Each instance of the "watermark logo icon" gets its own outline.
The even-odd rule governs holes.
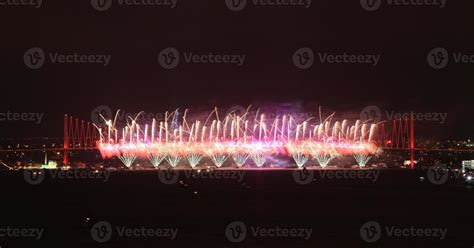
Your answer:
[[[382,235],[387,238],[417,238],[433,239],[445,240],[447,233],[447,228],[433,227],[427,227],[405,226],[394,226],[382,225],[378,222],[374,221],[368,221],[362,225],[360,229],[360,233],[361,239],[368,243],[374,243],[380,240]]]
[[[177,183],[178,179],[179,180],[179,173],[171,169],[167,169],[169,170],[162,170],[158,171],[158,177],[161,183],[162,182],[164,184],[171,185]]]
[[[98,222],[91,228],[90,233],[93,240],[99,243],[104,243],[110,240],[112,236],[112,227],[110,223],[105,221],[102,221]]]
[[[307,69],[311,67],[314,61],[314,55],[313,51],[309,48],[301,48],[294,52],[294,53],[292,57],[293,62],[296,67],[300,69]]]
[[[235,11],[240,11],[244,9],[247,3],[247,1],[245,0],[225,0],[227,6],[230,10]]]
[[[310,170],[307,170],[305,166],[302,170],[294,170],[292,174],[294,180],[297,184],[301,185],[305,185],[309,184],[313,181],[314,177],[314,171]]]
[[[177,49],[169,47],[164,49],[159,53],[158,58],[159,63],[163,68],[168,69],[172,69],[177,67],[179,63],[179,53]]]
[[[360,235],[362,239],[366,242],[370,243],[374,243],[380,239],[382,233],[382,229],[379,223],[374,221],[369,221],[362,225],[360,229]]]
[[[432,49],[428,54],[427,59],[428,64],[434,69],[438,69],[437,70],[445,68],[448,64],[449,60],[449,56],[448,52],[445,48],[441,48],[440,47]]]
[[[230,223],[226,228],[225,234],[228,240],[233,243],[239,243],[245,240],[247,234],[247,230],[246,226],[243,222],[239,221],[235,221],[235,222]]]
[[[379,9],[381,5],[382,1],[383,0],[360,0],[360,3],[363,9],[365,9],[367,11],[374,11]]]
[[[366,122],[378,123],[381,121],[404,120],[413,120],[423,122],[439,122],[439,124],[445,124],[447,120],[448,113],[436,112],[417,112],[413,111],[400,112],[393,110],[383,110],[377,106],[371,105],[363,108],[360,114],[359,119],[365,123]]]
[[[371,121],[375,123],[380,122],[382,118],[382,113],[380,108],[374,105],[370,105],[372,106],[368,106],[363,109],[360,114],[360,120],[363,121]]]
[[[98,11],[104,11],[109,10],[112,5],[112,0],[91,0],[91,4],[94,9]]]
[[[103,105],[96,107],[91,113],[91,119],[93,123],[97,125],[101,125],[105,124],[105,119],[106,120],[108,120],[112,118],[112,111],[110,107],[105,105]]]
[[[23,59],[26,66],[31,69],[37,69],[41,68],[44,65],[45,61],[45,54],[43,50],[43,49],[36,47],[32,48],[31,48],[25,52]]]
[[[234,114],[238,116],[243,116],[247,111],[243,106],[239,105],[235,105],[233,106],[227,110],[225,116],[229,115],[229,114],[233,115]]]
[[[42,122],[44,115],[44,113],[24,112],[20,113],[16,112],[7,111],[5,112],[0,112],[0,122],[15,122],[19,121],[26,122],[31,122],[36,124],[40,124]]]
[[[45,52],[43,49],[36,47],[27,50],[23,55],[23,59],[24,63],[28,68],[33,69],[39,69],[44,66],[45,63],[68,65],[75,64],[90,64],[106,66],[110,63],[111,59],[111,55],[103,54],[84,54],[77,52],[62,53],[51,51]]]
[[[267,6],[297,6],[307,8],[305,9],[310,8],[312,0],[250,0],[252,1],[244,0],[225,0],[225,2],[228,8],[229,9],[233,11],[240,11],[246,8],[247,4],[266,7]]]
[[[449,177],[447,168],[443,165],[439,165],[441,166],[434,166],[428,169],[427,174],[428,181],[435,185],[441,185],[446,183]]]
[[[43,182],[45,178],[45,174],[43,170],[24,170],[23,174],[26,182],[32,185],[37,185]]]

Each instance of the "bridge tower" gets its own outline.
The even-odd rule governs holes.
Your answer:
[[[68,165],[69,163],[69,158],[68,160],[69,152],[69,134],[68,121],[68,117],[66,114],[64,117],[64,140],[63,149],[64,147],[63,156],[63,163],[64,165]]]
[[[411,169],[414,169],[415,161],[415,128],[414,126],[415,124],[413,116],[410,121],[410,154],[411,152],[410,161]]]
[[[101,134],[99,134],[94,124],[80,120],[67,115],[64,115],[64,133],[63,142],[64,140],[63,149],[63,161],[64,165],[68,165],[70,161],[69,160],[70,151],[81,150],[96,149],[97,141]]]

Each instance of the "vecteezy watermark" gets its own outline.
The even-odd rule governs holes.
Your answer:
[[[433,7],[444,8],[446,5],[446,0],[386,0],[386,3],[388,7],[396,6],[403,7],[414,6],[419,7],[417,6],[424,7]],[[381,8],[382,4],[385,0],[360,0],[360,3],[363,9],[367,11],[375,11]]]
[[[306,185],[316,180],[315,178],[314,171],[312,170],[307,170],[305,166],[302,170],[294,170],[292,174],[294,180],[297,184],[302,185]]]
[[[166,7],[171,8],[171,9],[176,7],[178,0],[118,0],[116,4],[119,6],[127,6],[150,7]],[[113,0],[91,0],[91,5],[95,10],[100,11],[104,11],[108,10],[112,7],[113,3]]]
[[[399,120],[412,119],[416,121],[426,121],[437,122],[441,124],[445,123],[447,119],[448,113],[436,112],[418,112],[412,111],[406,112],[386,111],[382,111],[379,107],[374,105],[371,105],[363,108],[360,114],[360,120],[365,121],[371,121],[375,123],[386,120]]]
[[[437,166],[430,167],[427,171],[427,177],[429,182],[435,185],[440,185],[444,184],[448,181],[449,177],[449,173],[446,167],[447,166],[441,165]]]
[[[321,179],[336,180],[365,180],[373,182],[377,182],[380,172],[381,171],[373,170],[317,170],[317,175],[314,170],[309,170],[304,168],[301,170],[294,170],[292,174],[294,180],[297,184],[302,185],[306,185],[311,183],[317,180],[317,178]]]
[[[255,6],[269,7],[280,6],[295,6],[299,7],[310,8],[312,0],[250,0],[249,3]],[[225,0],[225,2],[228,8],[233,11],[240,11],[244,9],[248,4],[248,0]]]
[[[33,228],[27,227],[29,228],[19,227],[14,227],[9,226],[5,227],[0,227],[0,238],[11,238],[32,239],[39,240],[42,238],[44,230],[43,228]]]
[[[97,125],[101,125],[105,124],[105,122],[113,118],[113,115],[112,110],[109,106],[105,105],[102,105],[95,108],[91,111],[91,121]]]
[[[447,232],[447,228],[425,227],[421,227],[409,226],[405,227],[395,226],[383,226],[379,223],[375,221],[368,221],[361,226],[360,231],[360,236],[365,242],[372,243],[376,242],[381,239],[383,235],[389,238],[432,238],[441,240],[445,239]]]
[[[43,118],[44,114],[45,113],[35,113],[31,112],[27,113],[19,113],[8,111],[6,112],[0,112],[0,122],[9,122],[16,121],[29,122],[33,122],[36,124],[40,124]]]
[[[182,59],[183,57],[186,64],[226,64],[235,65],[239,67],[243,65],[246,58],[246,54],[221,54],[212,52],[204,53],[183,52],[181,57],[177,49],[169,47],[164,49],[160,51],[158,57],[158,61],[161,66],[166,69],[173,69],[177,67]]]
[[[294,65],[298,68],[303,69],[307,69],[311,67],[314,62],[314,54],[312,50],[309,48],[305,47],[299,49],[293,53],[292,60]]]
[[[131,121],[132,120],[136,120],[139,122],[151,122],[154,118],[156,121],[165,120],[166,115],[162,113],[149,113],[144,111],[137,113],[133,113],[124,111],[120,111],[117,113],[113,112],[109,106],[105,105],[102,105],[95,108],[91,111],[91,121],[97,125],[102,125],[106,124],[106,120],[114,120],[118,123],[123,124]]]
[[[10,6],[18,7],[22,6],[23,7],[25,6],[39,8],[42,6],[43,0],[0,0],[0,8],[6,6]]]
[[[103,66],[108,66],[111,60],[111,55],[99,54],[81,54],[77,52],[66,53],[52,52],[45,53],[43,49],[36,47],[27,50],[24,54],[23,59],[26,66],[31,69],[38,69],[42,67],[46,62],[53,64],[95,64]]]
[[[233,106],[229,108],[226,112],[224,116],[228,116],[229,114],[233,115],[234,114],[238,116],[243,116],[247,111],[247,109],[240,105],[233,105]]]
[[[210,170],[186,170],[181,172],[181,175],[188,179],[192,178],[196,179],[211,180],[231,180],[239,182],[243,181],[245,175],[244,171]],[[180,171],[169,169],[167,170],[158,170],[158,177],[161,183],[169,185],[177,183],[180,177]]]
[[[430,183],[434,185],[442,185],[447,183],[450,178],[456,180],[462,177],[463,176],[461,170],[449,170],[446,164],[438,164],[431,166],[427,171],[427,178]]]
[[[350,53],[342,52],[344,53],[339,53],[317,52],[317,61],[322,64],[364,64],[372,66],[376,66],[380,63],[381,54],[366,54]],[[313,51],[309,48],[305,47],[299,49],[294,52],[292,58],[294,66],[301,69],[307,69],[311,67],[315,61],[315,57]]]
[[[41,184],[44,180],[46,176],[46,172],[52,179],[69,180],[97,180],[107,182],[110,176],[110,171],[99,171],[77,170],[24,170],[23,175],[25,180],[28,184],[35,185]]]
[[[119,237],[132,238],[151,238],[164,239],[175,240],[178,234],[178,228],[149,227],[143,226],[139,227],[119,226],[112,226],[111,223],[104,221],[100,221],[93,225],[90,230],[90,234],[93,240],[99,243],[104,243],[110,241],[115,234]]]
[[[461,52],[455,52],[451,53],[451,57],[447,49],[439,47],[435,48],[434,48],[428,53],[427,58],[428,65],[434,69],[439,70],[447,67],[449,63],[449,61],[453,61],[456,64],[474,64],[474,54],[469,54]]]
[[[250,228],[247,228],[247,226],[244,222],[240,221],[235,221],[229,224],[228,224],[225,230],[225,235],[228,240],[233,243],[238,243],[243,242],[246,238],[250,236],[253,238],[274,238],[285,239],[285,238],[309,240],[311,237],[313,229],[312,228],[296,227],[269,226],[258,226],[250,225]]]

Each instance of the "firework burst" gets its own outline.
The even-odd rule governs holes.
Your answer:
[[[357,162],[361,168],[366,166],[369,161],[372,157],[373,156],[370,156],[362,154],[356,154],[358,155],[354,155],[354,157]]]
[[[199,164],[205,156],[209,157],[217,167],[221,167],[229,157],[232,157],[238,167],[242,167],[248,158],[252,159],[258,167],[262,167],[266,162],[269,156],[277,155],[292,156],[300,169],[310,158],[310,154],[323,168],[336,156],[372,155],[378,150],[373,140],[378,125],[364,123],[357,119],[352,126],[347,120],[333,122],[333,115],[316,123],[314,118],[300,120],[288,114],[280,115],[270,118],[263,113],[252,116],[248,112],[238,115],[232,112],[220,119],[216,108],[206,119],[197,119],[189,121],[187,109],[182,115],[177,110],[170,113],[166,111],[164,120],[158,121],[154,119],[151,123],[139,123],[137,120],[140,114],[129,120],[123,128],[116,127],[116,121],[106,120],[106,125],[99,128],[101,134],[98,146],[103,158],[119,157],[128,168],[132,165],[136,158],[148,158],[153,166],[157,167],[165,159],[172,167],[176,167],[182,158],[186,158],[193,168]]]
[[[127,168],[130,168],[136,159],[137,157],[136,155],[128,153],[123,153],[122,155],[118,157]]]
[[[199,164],[203,157],[202,155],[196,154],[191,154],[187,156],[187,159],[191,167],[194,168]]]

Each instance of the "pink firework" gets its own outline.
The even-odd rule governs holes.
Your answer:
[[[267,156],[292,156],[300,168],[311,157],[317,159],[322,157],[349,156],[370,156],[376,154],[378,150],[373,138],[377,128],[377,124],[367,124],[357,119],[352,126],[348,120],[332,122],[333,115],[324,120],[315,123],[312,119],[298,121],[290,115],[281,115],[269,120],[264,112],[251,118],[248,112],[242,114],[228,113],[223,119],[219,118],[217,108],[204,120],[195,120],[191,122],[187,120],[187,109],[182,118],[178,121],[178,110],[165,114],[165,119],[161,121],[153,120],[149,123],[138,123],[136,118],[130,120],[124,128],[117,128],[112,120],[106,120],[106,126],[99,128],[101,134],[98,146],[103,158],[131,156],[139,158],[148,158],[156,168],[164,160],[170,161],[175,167],[181,158],[188,158],[193,167],[204,157],[208,157],[219,167],[227,160],[234,159],[238,166],[242,166],[249,157],[260,167],[264,165]]]

